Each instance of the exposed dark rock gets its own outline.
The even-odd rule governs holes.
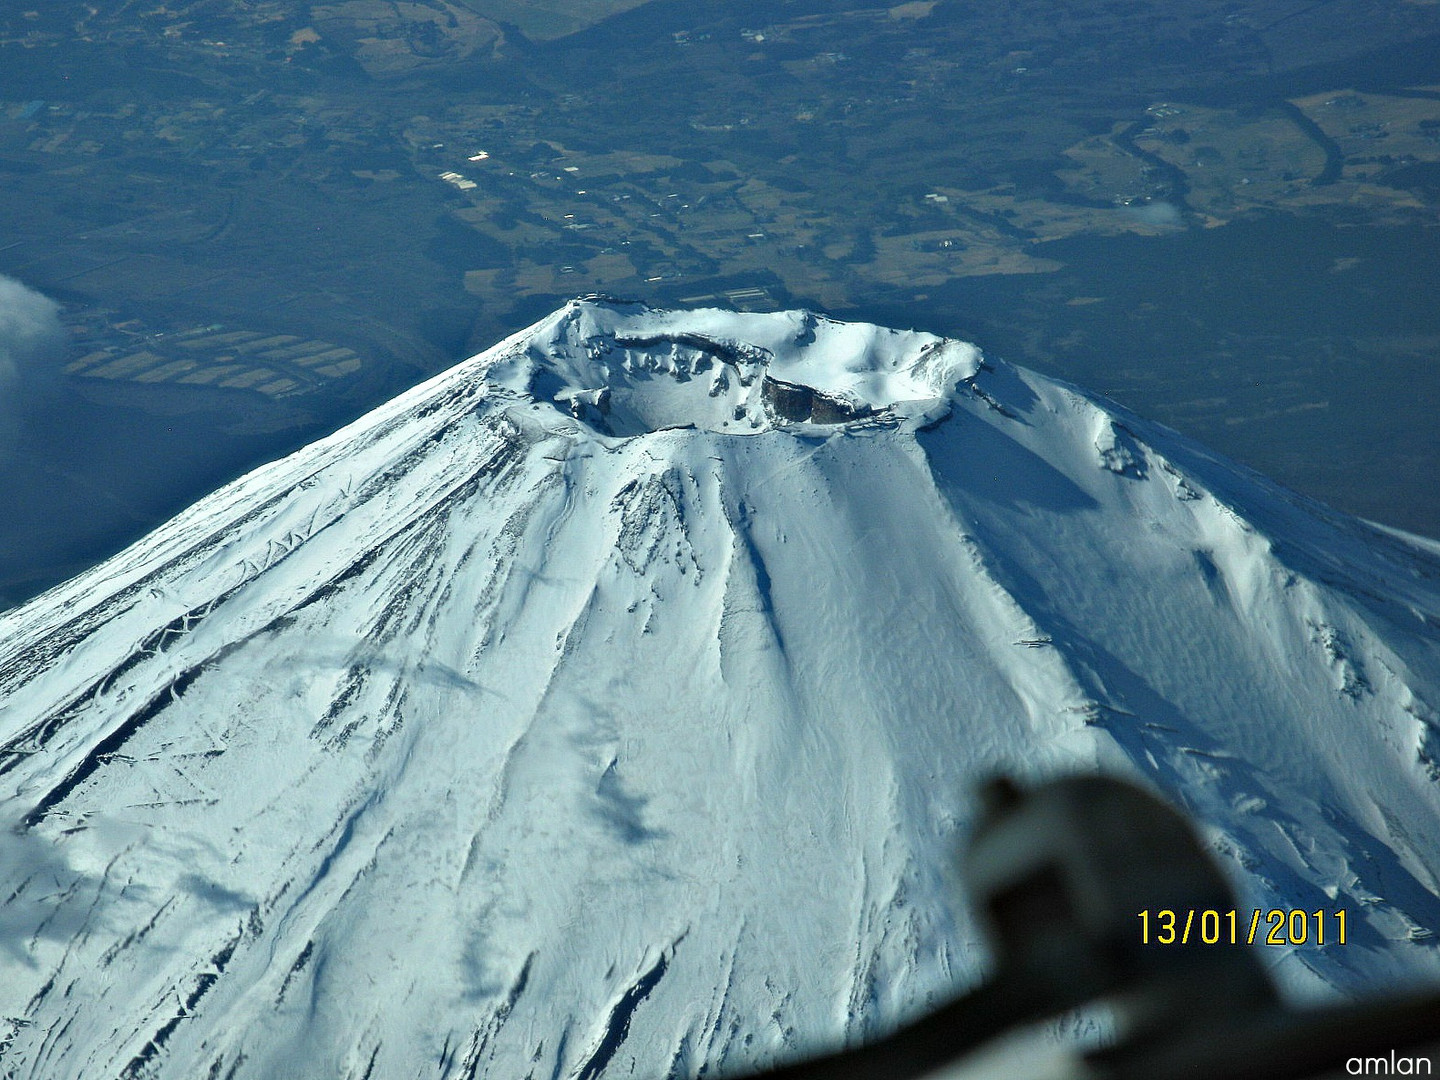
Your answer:
[[[867,404],[855,404],[844,399],[804,385],[786,382],[766,375],[762,383],[762,398],[768,411],[775,416],[789,421],[825,424],[840,424],[867,416],[872,412]]]

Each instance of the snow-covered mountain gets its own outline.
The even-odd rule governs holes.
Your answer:
[[[230,484],[103,565],[0,617],[0,1076],[18,1078],[686,1078],[736,1072],[875,1033],[978,979],[984,956],[950,870],[979,775],[1104,770],[1143,778],[1195,813],[1251,905],[1349,911],[1349,942],[1271,952],[1289,987],[1365,992],[1440,973],[1433,928],[1440,916],[1440,546],[1331,513],[1107,402],[938,337],[789,313],[674,312],[580,300],[319,442]]]

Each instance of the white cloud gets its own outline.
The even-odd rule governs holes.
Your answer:
[[[40,293],[11,278],[0,276],[0,450],[4,449],[13,437],[28,398],[32,397],[37,389],[51,382],[55,375],[55,364],[64,349],[65,333],[59,318],[60,305]]]
[[[1124,208],[1122,212],[1144,224],[1159,227],[1183,227],[1185,223],[1183,214],[1177,206],[1163,201],[1153,201],[1147,203],[1130,205]]]

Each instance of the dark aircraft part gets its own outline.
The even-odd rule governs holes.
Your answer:
[[[999,978],[1018,982],[1047,1011],[1059,1011],[1119,990],[1144,992],[1156,1025],[1167,1023],[1173,997],[1187,1014],[1238,1013],[1275,1005],[1275,993],[1253,951],[1233,952],[1204,945],[1196,932],[1187,943],[1161,947],[1143,941],[1138,912],[1225,912],[1238,907],[1232,888],[1201,845],[1192,828],[1174,809],[1137,787],[1101,777],[1074,777],[1054,781],[1025,794],[1007,780],[992,781],[982,792],[985,808],[964,861],[964,878],[988,930]]]
[[[1129,783],[1101,777],[1070,777],[1024,791],[1006,779],[991,781],[982,791],[984,809],[963,862],[964,877],[995,957],[994,973],[981,986],[878,1042],[760,1074],[754,1080],[939,1080],[997,1037],[1088,1004],[1105,1002],[1119,1023],[1115,1044],[1075,1059],[1072,1076],[1089,1080],[1321,1080],[1350,1075],[1424,1075],[1440,1055],[1440,995],[1296,1012],[1283,1006],[1253,946],[1206,942],[1193,923],[1169,945],[1146,940],[1139,913],[1215,913],[1236,911],[1236,895],[1185,819],[1155,796]]]

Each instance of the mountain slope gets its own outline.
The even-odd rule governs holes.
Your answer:
[[[1351,910],[1351,942],[1275,953],[1289,986],[1361,991],[1440,972],[1430,928],[1440,911],[1440,558],[1434,545],[1330,513],[1119,409],[953,341],[790,313],[662,312],[610,302],[577,302],[336,433],[217,492],[123,553],[0,620],[0,1075],[19,1077],[689,1077],[782,1059],[823,1041],[863,1038],[977,978],[983,959],[947,868],[969,821],[972,780],[1000,767],[1031,775],[1101,768],[1145,777],[1196,813],[1255,905]]]

